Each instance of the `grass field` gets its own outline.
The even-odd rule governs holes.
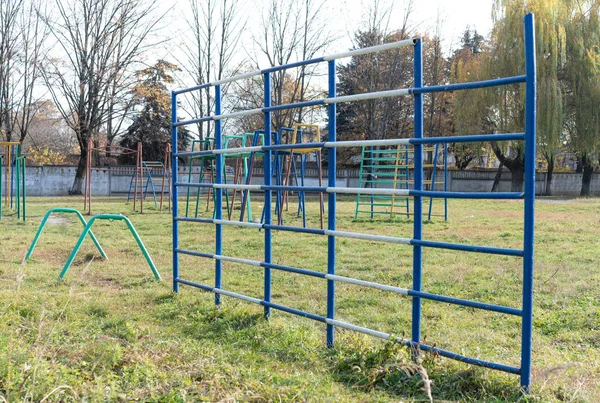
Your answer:
[[[269,322],[262,317],[262,307],[224,296],[221,309],[215,309],[213,295],[184,285],[176,296],[171,293],[171,214],[149,210],[141,216],[121,199],[95,199],[94,213],[126,213],[136,227],[164,279],[157,283],[123,222],[97,222],[94,231],[110,259],[103,260],[88,239],[63,282],[56,280],[82,228],[73,216],[59,216],[48,225],[29,263],[21,263],[45,211],[53,207],[82,207],[82,198],[29,198],[27,224],[8,214],[0,222],[0,401],[33,401],[269,401],[368,402],[430,401],[423,380],[431,379],[431,394],[435,401],[499,402],[510,401],[600,402],[600,199],[542,200],[537,202],[533,374],[532,396],[524,397],[518,390],[518,377],[426,355],[418,366],[410,362],[410,350],[352,331],[336,330],[336,348],[326,349],[324,325],[275,310]],[[423,301],[423,335],[427,344],[483,359],[519,366],[520,321],[513,317],[440,303]],[[424,291],[516,307],[520,307],[521,259],[424,248]],[[522,247],[522,201],[461,201],[451,200],[449,222],[438,220],[424,225],[424,239],[515,248]],[[338,274],[408,288],[412,287],[412,248],[350,239],[338,239]],[[336,318],[400,336],[410,334],[410,299],[390,293],[338,283]],[[327,237],[280,232],[273,232],[273,253],[275,263],[326,271]],[[325,316],[326,283],[322,280],[273,271],[273,301]],[[338,229],[408,237],[412,236],[412,222],[399,216],[395,221],[354,219],[354,202],[349,198],[338,205]],[[227,226],[224,230],[224,254],[262,261],[263,232]],[[262,298],[262,269],[225,262],[223,284],[226,289]],[[204,224],[181,223],[181,247],[214,253],[214,226]],[[214,284],[214,263],[202,258],[181,256],[181,278]],[[311,227],[318,226],[317,203],[309,203]],[[300,225],[290,212],[286,223]],[[256,200],[253,213],[261,212]]]

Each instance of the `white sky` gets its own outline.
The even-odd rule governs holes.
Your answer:
[[[421,32],[434,32],[439,14],[442,21],[442,43],[446,53],[456,47],[459,42],[460,35],[468,25],[477,29],[480,34],[487,35],[492,27],[491,15],[493,0],[413,0],[413,10],[410,21],[410,26]],[[332,22],[330,28],[339,39],[332,44],[328,53],[333,53],[348,50],[352,45],[351,37],[356,30],[360,28],[370,0],[326,0],[326,19]],[[165,10],[172,6],[165,21],[169,26],[167,35],[172,39],[181,38],[181,31],[187,28],[184,15],[189,14],[189,0],[179,0],[175,4],[166,2],[161,4]],[[247,34],[243,40],[245,49],[252,47],[251,40],[252,33],[260,29],[261,11],[269,0],[245,0],[244,9],[244,14],[248,17]],[[390,25],[391,29],[400,27],[406,4],[408,0],[395,0]],[[169,53],[179,58],[181,41],[169,41],[169,48],[159,52],[157,56],[169,59]]]

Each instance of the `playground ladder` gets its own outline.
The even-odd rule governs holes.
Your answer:
[[[407,146],[399,145],[395,148],[384,148],[362,147],[361,162],[360,166],[358,187],[379,188],[408,189],[409,163],[409,151]],[[381,195],[365,195],[357,194],[356,201],[355,220],[360,213],[368,213],[372,219],[376,215],[387,215],[391,217],[396,213],[409,214],[410,210],[409,199],[404,197]],[[404,212],[399,206],[404,206]]]

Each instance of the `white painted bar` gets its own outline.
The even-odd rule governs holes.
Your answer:
[[[327,193],[333,193],[356,194],[381,195],[410,196],[410,189],[402,189],[380,188],[349,188],[331,187],[327,187],[326,190]]]
[[[370,93],[358,94],[324,99],[324,103],[327,104],[345,102],[351,102],[360,100],[364,100],[384,98],[399,96],[404,96],[409,95],[409,89],[399,89],[397,90],[393,90],[374,92]]]
[[[405,46],[413,46],[415,43],[415,39],[409,39],[370,47],[348,51],[346,52],[342,52],[335,54],[322,57],[326,61],[342,58],[361,55],[397,48]]]
[[[248,265],[260,267],[260,262],[252,260],[233,257],[220,255],[213,255],[213,258],[218,260],[246,264]]]
[[[215,154],[230,154],[254,152],[258,152],[263,151],[262,148],[264,146],[254,146],[250,147],[239,147],[222,149],[218,149],[212,150],[214,155]]]
[[[213,184],[213,188],[227,189],[254,190],[258,191],[262,190],[262,185],[231,184]]]
[[[370,140],[343,141],[330,142],[326,142],[324,145],[325,148],[331,148],[352,147],[375,146],[401,145],[410,144],[411,139],[407,138],[397,139]]]
[[[379,284],[377,283],[366,281],[335,275],[328,274],[324,276],[327,279],[357,285],[378,289],[380,290],[393,292],[397,294],[404,295],[408,295],[408,289],[405,289],[397,287]]]
[[[213,82],[210,83],[211,86],[214,86],[223,84],[243,79],[252,77],[261,74],[261,70],[256,70],[258,71],[255,71],[244,73],[238,75],[223,79]]]
[[[246,116],[256,114],[262,113],[262,109],[260,108],[255,108],[257,109],[253,109],[236,112],[231,113],[212,116],[213,121],[214,120],[219,120],[238,117]]]
[[[332,325],[350,330],[356,331],[362,333],[387,340],[391,339],[391,335],[386,333],[377,331],[367,328],[350,324],[348,323],[332,319],[326,318],[326,323]],[[397,338],[394,340],[400,342],[404,340],[401,338]]]
[[[224,290],[223,289],[213,288],[212,291],[216,293],[236,298],[250,302],[258,304],[261,304],[262,301],[259,299],[240,294]]]
[[[220,220],[214,219],[213,222],[215,224],[228,225],[244,227],[257,228],[259,229],[262,228],[262,224],[258,223],[250,222],[246,222],[227,220]]]
[[[393,243],[410,245],[411,239],[407,238],[400,238],[388,236],[384,236],[368,234],[349,232],[340,231],[324,230],[325,235],[335,236],[339,237],[361,239]]]

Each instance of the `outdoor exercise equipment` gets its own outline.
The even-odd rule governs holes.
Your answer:
[[[135,155],[136,161],[136,165],[134,173],[135,181],[133,198],[134,202],[133,207],[135,211],[138,195],[140,199],[140,207],[143,213],[143,199],[141,191],[141,174],[142,150],[141,143],[138,143],[137,149],[133,149],[119,146],[109,145],[99,147],[95,147],[92,139],[88,140],[87,156],[84,186],[84,212],[91,216],[92,186],[92,169],[98,169],[93,167],[93,159],[94,153],[109,155],[112,157],[117,157],[127,155]]]
[[[46,224],[50,216],[53,214],[61,213],[66,214],[75,214],[78,218],[84,228],[87,224],[87,223],[82,214],[78,210],[71,208],[52,208],[46,212],[42,220],[34,238],[29,248],[25,257],[25,260],[29,260],[34,250]],[[89,231],[89,235],[98,250],[104,259],[108,258],[92,231]]]
[[[171,179],[170,175],[171,151],[171,144],[166,144],[163,161],[141,161],[141,166],[136,169],[132,175],[129,188],[127,201],[134,199],[137,193],[141,200],[145,201],[147,196],[151,193],[155,207],[158,211],[163,211],[163,202],[166,194],[168,202],[168,210],[171,210],[170,187]],[[142,203],[140,208],[144,209]]]
[[[138,245],[155,277],[159,281],[162,279],[153,262],[146,248],[130,220],[126,216],[118,214],[101,214],[91,217],[87,223],[80,212],[74,209],[68,208],[55,208],[48,211],[45,215],[38,229],[30,247],[25,257],[25,261],[29,259],[36,245],[49,218],[52,213],[65,213],[76,214],[79,220],[84,226],[84,228],[65,264],[58,278],[63,279],[87,236],[91,238],[103,258],[108,259],[108,258],[91,229],[96,220],[107,220],[111,222],[116,221],[124,221]]]
[[[281,170],[285,164],[285,172],[277,175],[283,177],[282,185],[288,188],[290,177],[293,169],[294,186],[305,187],[305,173],[308,154],[315,154],[315,159],[317,164],[318,178],[318,186],[322,187],[322,170],[321,147],[315,147],[313,148],[302,148],[298,149],[292,148],[287,151],[275,151],[283,156],[283,160],[280,166]],[[308,142],[303,141],[302,129],[313,129],[317,140],[321,139],[319,126],[314,124],[308,124],[298,123],[293,125],[291,142],[290,145],[301,144],[307,144]],[[276,209],[279,213],[278,220],[278,225],[283,225],[283,206],[285,203],[285,209],[288,210],[288,191],[284,190],[278,193],[277,204]],[[302,212],[303,222],[303,227],[306,227],[306,214],[305,191],[298,191],[298,216]],[[323,220],[324,203],[323,193],[319,191],[319,198],[320,226],[322,230],[324,225]],[[296,158],[301,162],[299,169],[296,164]],[[300,173],[300,184],[298,181],[298,170]],[[281,135],[279,144],[282,144]]]
[[[240,184],[244,182],[249,174],[249,160],[252,154],[244,151],[231,154],[229,153],[224,155],[225,160],[233,160],[232,167],[224,164],[223,169],[223,173],[224,183]],[[189,157],[188,183],[215,183],[215,160],[214,156]],[[241,209],[244,202],[242,197],[238,197],[238,189],[233,189],[231,194],[227,189],[225,195],[227,214],[228,218],[231,219],[237,202]],[[244,148],[247,143],[248,138],[255,135],[251,133],[246,133],[242,135],[227,135],[224,139],[225,148],[229,148],[233,143],[238,143],[240,148]],[[198,148],[201,150],[209,150],[214,148],[214,138],[207,138],[203,140],[194,140],[192,143],[192,152]],[[201,190],[203,189],[199,187],[196,192],[194,217],[198,217],[201,198]],[[190,206],[192,205],[191,192],[191,188],[188,188],[186,199],[186,217],[190,216]],[[214,204],[215,198],[210,188],[209,188],[206,194],[206,211],[209,211],[210,207],[211,195]],[[195,182],[193,169],[195,160],[199,161],[200,167],[197,182]],[[248,215],[248,220],[252,222],[252,214],[250,202],[245,205]],[[213,217],[216,215],[213,209]]]
[[[327,324],[327,346],[334,345],[334,327],[339,327],[406,344],[414,349],[415,356],[421,350],[475,365],[519,375],[522,388],[529,392],[531,366],[534,250],[534,219],[536,143],[536,73],[534,27],[534,16],[529,14],[524,18],[525,74],[516,76],[479,81],[433,86],[423,86],[422,39],[409,39],[278,66],[172,92],[172,122],[173,172],[177,172],[177,158],[213,155],[216,160],[216,177],[214,183],[173,183],[173,199],[177,200],[178,188],[183,187],[211,188],[215,193],[216,206],[214,219],[179,217],[176,202],[173,208],[173,291],[178,292],[181,283],[214,293],[216,305],[224,295],[263,305],[266,318],[274,308]],[[455,192],[424,189],[423,147],[438,144],[481,142],[479,141],[523,141],[525,153],[525,177],[524,192]],[[424,299],[521,317],[520,367],[470,357],[422,343],[421,330],[421,304]],[[518,257],[523,259],[521,308],[515,308],[425,292],[422,286],[423,247]],[[493,134],[423,138],[423,94],[510,85],[525,83],[525,131],[520,133]],[[423,198],[494,199],[524,199],[524,249],[481,246],[434,241],[423,239]],[[222,123],[224,119],[259,114],[264,114],[265,133],[271,133],[271,112],[278,110],[320,105],[328,106],[328,140],[324,142],[272,145],[271,136],[265,136],[265,145],[241,149],[224,149],[222,142]],[[392,147],[407,144],[414,148],[414,184],[412,189],[370,188],[348,188],[336,186],[336,149],[342,147]],[[336,103],[411,95],[413,99],[414,138],[378,140],[336,141]],[[335,319],[335,282],[341,282],[391,292],[412,298],[412,329],[409,340]],[[413,247],[412,288],[408,289],[336,275],[336,238],[351,238],[391,243]],[[414,87],[336,97],[336,59],[394,49],[405,46],[414,47]],[[337,193],[410,197],[414,200],[414,228],[412,238],[406,238],[340,231],[336,230],[336,197]],[[223,255],[223,225],[240,226],[240,221],[224,220],[222,216],[223,189],[235,189],[263,191],[266,208],[264,223],[243,223],[243,226],[264,229],[264,257],[262,261]],[[328,186],[272,186],[272,155],[274,151],[316,147],[326,149],[328,154]],[[328,62],[328,98],[271,106],[271,73],[287,69],[322,62]],[[276,225],[272,221],[272,191],[306,191],[328,193],[328,223],[327,230]],[[273,263],[272,230],[298,232],[328,237],[328,258],[327,273]],[[327,303],[326,316],[299,310],[272,302],[272,269],[325,279],[327,284]],[[264,83],[264,108],[222,113],[221,84],[261,75]],[[264,152],[264,184],[224,184],[223,179],[224,153],[243,152]],[[223,261],[250,265],[264,270],[264,293],[261,299],[222,289]],[[193,124],[199,121],[213,121],[215,125],[215,150],[177,152],[178,127]],[[214,87],[215,115],[195,117],[186,121],[178,121],[177,95],[208,88]],[[187,222],[215,224],[215,253],[183,249],[179,245],[179,222]],[[215,285],[207,285],[184,279],[180,274],[179,254],[212,259],[215,263]]]
[[[403,189],[410,189],[414,183],[410,178],[410,173],[414,168],[414,156],[412,148],[406,145],[398,145],[395,149],[387,147],[362,147],[361,161],[359,175],[359,187]],[[388,215],[391,219],[395,214],[412,215],[409,198],[383,195],[369,195],[365,198],[359,193],[356,199],[355,220],[362,213],[369,213],[371,220],[376,215]],[[442,144],[442,154],[440,158],[440,144],[436,144],[430,147],[423,147],[423,189],[433,191],[440,187],[447,192],[447,167],[447,144]],[[429,221],[434,216],[444,217],[446,222],[448,218],[447,198],[438,199],[431,197],[423,201],[428,201],[427,212],[423,212]],[[443,212],[433,211],[433,205],[438,201],[442,203]],[[443,171],[442,180],[438,180],[438,174],[439,170]],[[405,206],[402,211],[400,206]]]
[[[0,142],[0,147],[4,147],[5,151],[5,155],[0,155],[0,219],[2,219],[3,212],[3,208],[12,208],[16,206],[17,214],[17,218],[26,221],[27,210],[26,205],[26,157],[22,154],[21,143],[17,142]],[[7,170],[3,179],[3,172],[5,168]],[[6,164],[6,168],[2,167]]]

